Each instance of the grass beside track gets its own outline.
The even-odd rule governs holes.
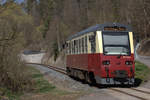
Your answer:
[[[35,84],[33,88],[33,92],[38,93],[44,93],[48,92],[53,91],[56,87],[48,82],[48,81],[44,79],[44,77],[40,72],[40,71],[31,67],[30,70],[32,73],[32,77],[34,81],[34,85]]]
[[[32,88],[30,92],[33,93],[46,93],[52,91],[56,89],[56,87],[51,84],[48,84],[50,83],[46,80],[45,80],[43,75],[37,70],[31,67],[28,68],[30,74],[31,72],[33,82],[33,86],[31,86]],[[10,100],[20,100],[20,96],[24,95],[24,93],[26,92],[22,91],[15,93],[11,91],[10,90],[3,87],[0,87],[0,95],[4,95],[2,96],[0,96],[0,100],[4,98],[7,100],[9,99]]]
[[[150,73],[150,69],[145,65],[137,61],[136,60],[135,67],[135,78],[138,79],[139,79],[143,82],[145,82],[149,80],[150,78],[149,79]]]
[[[53,85],[48,82],[48,81],[44,79],[44,75],[40,73],[40,71],[32,67],[29,67],[29,72],[32,73],[33,85],[31,91],[30,90],[27,94],[36,95],[38,94],[43,95],[50,96],[50,99],[52,96],[53,100],[61,99],[60,100],[62,99],[60,98],[64,98],[63,97],[70,94],[74,96],[72,97],[77,97],[75,96],[79,94],[69,92],[67,91],[61,90],[57,88]],[[22,92],[24,91],[16,93],[15,93],[11,91],[8,89],[1,87],[0,88],[0,100],[3,100],[5,97],[5,100],[33,100],[29,97],[23,96],[27,93],[26,92]],[[70,100],[72,98],[71,96]]]

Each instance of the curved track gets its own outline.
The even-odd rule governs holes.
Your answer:
[[[131,96],[138,99],[139,100],[150,100],[150,90],[148,91],[137,88],[107,88],[110,90],[117,92],[122,93],[126,95]],[[29,63],[27,64],[32,64],[41,65],[49,68],[60,73],[67,75],[66,70],[67,69],[52,66],[40,64],[34,63]]]

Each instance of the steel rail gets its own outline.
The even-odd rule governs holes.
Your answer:
[[[141,90],[134,88],[130,88],[130,89],[140,92],[148,94],[150,94],[150,92]]]
[[[116,89],[113,88],[109,89],[120,93],[121,93],[134,97],[141,100],[148,100],[148,99],[134,95],[123,91]]]
[[[40,65],[50,69],[54,70],[63,74],[67,74],[65,69],[61,68],[48,65],[37,63],[25,63],[27,64],[31,64]]]

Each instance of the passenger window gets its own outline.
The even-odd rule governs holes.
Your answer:
[[[72,41],[72,54],[74,54],[74,41]]]
[[[76,44],[76,40],[74,40],[74,54],[76,54],[76,47],[77,49]]]
[[[79,39],[79,55],[81,52],[81,39]]]
[[[84,38],[82,38],[82,53],[84,53]]]
[[[69,43],[66,43],[66,49],[67,47],[66,53],[69,54]]]
[[[74,54],[74,42],[72,40],[72,54]]]
[[[79,40],[79,55],[80,53],[80,38]]]
[[[87,53],[87,36],[85,36],[85,53]]]
[[[78,54],[80,53],[80,49],[79,51],[80,47],[79,47],[80,41],[78,39]]]
[[[76,40],[76,54],[78,54],[78,40]]]
[[[72,46],[73,48],[72,42],[71,40],[71,54],[73,53]]]
[[[69,54],[71,54],[71,41],[69,44]]]
[[[96,44],[95,37],[97,36],[93,35],[90,35],[89,38],[89,40],[91,44],[91,53],[95,53],[96,51]]]
[[[82,39],[80,39],[80,53],[82,53]]]

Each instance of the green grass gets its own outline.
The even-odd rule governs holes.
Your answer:
[[[9,100],[19,100],[19,97],[24,94],[22,93],[15,93],[11,91],[10,90],[3,87],[3,89],[1,86],[0,91],[4,93],[4,97],[9,98]],[[0,100],[2,99],[0,96]]]
[[[43,75],[41,74],[39,70],[35,69],[36,68],[29,67],[29,72],[33,74],[32,75],[33,85],[31,90],[34,90],[30,92],[33,93],[44,93],[51,92],[55,91],[56,87],[51,84],[46,80],[45,80]],[[16,93],[11,91],[10,90],[3,87],[0,87],[0,93],[4,93],[4,97],[7,97],[11,100],[19,100],[20,96],[21,96],[25,93],[22,91]],[[0,99],[1,100],[1,96]]]
[[[32,71],[32,77],[35,83],[34,88],[34,92],[37,93],[46,93],[54,90],[56,87],[48,82],[49,81],[45,80],[43,74],[41,74],[39,70],[32,68],[29,69]]]
[[[136,60],[135,67],[135,78],[142,80],[142,82],[147,81],[150,75],[150,69],[145,65],[137,61]]]

